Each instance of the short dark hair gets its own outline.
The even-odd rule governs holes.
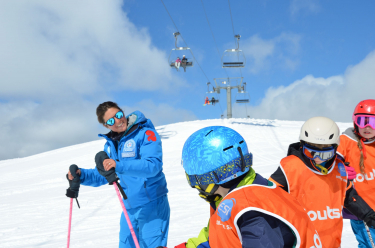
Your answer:
[[[108,101],[103,103],[102,103],[97,107],[96,112],[97,118],[99,123],[104,124],[105,124],[105,122],[103,118],[107,110],[111,108],[117,108],[117,109],[122,111],[122,109],[114,102]]]

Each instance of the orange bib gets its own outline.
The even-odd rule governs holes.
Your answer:
[[[375,209],[375,152],[375,142],[369,143],[365,143],[366,157],[364,160],[365,170],[365,174],[361,173],[359,165],[360,157],[360,151],[357,145],[357,141],[350,137],[344,134],[340,136],[340,144],[337,151],[340,155],[344,157],[346,162],[350,162],[350,166],[354,168],[357,174],[354,182],[355,188],[358,193],[366,202],[372,209]]]
[[[210,247],[221,248],[242,248],[242,238],[237,222],[240,217],[245,213],[249,211],[256,211],[270,215],[280,220],[292,229],[297,239],[296,247],[319,248],[323,247],[314,226],[307,216],[306,212],[295,199],[274,184],[273,186],[253,185],[249,185],[238,188],[232,191],[222,200],[214,214],[210,217],[209,232],[209,241]]]
[[[306,166],[298,157],[291,155],[283,159],[280,163],[288,184],[289,193],[296,198],[301,205],[306,209],[308,215],[319,233],[321,239],[324,247],[328,247],[333,248],[340,247],[343,224],[343,219],[341,213],[344,204],[347,182],[347,173],[344,165],[340,160],[336,159],[326,176],[319,172],[313,171]]]

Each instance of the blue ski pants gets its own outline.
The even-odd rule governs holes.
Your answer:
[[[361,248],[372,248],[371,241],[370,243],[369,237],[364,224],[363,221],[359,220],[351,220],[351,225],[354,233],[359,244],[358,247]],[[375,242],[375,229],[371,228],[370,229],[371,235],[374,242]]]
[[[132,209],[126,209],[141,248],[154,248],[160,246],[167,246],[167,241],[169,228],[170,210],[168,199],[166,195],[154,200],[140,207]],[[135,248],[135,246],[131,233],[124,214],[122,212],[120,223],[120,239],[119,248]]]

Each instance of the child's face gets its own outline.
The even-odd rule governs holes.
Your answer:
[[[366,139],[370,139],[375,137],[375,130],[373,129],[369,126],[368,126],[364,128],[359,128],[358,126],[359,132],[359,133],[362,137]]]

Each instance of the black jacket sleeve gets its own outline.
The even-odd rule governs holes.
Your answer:
[[[282,186],[281,188],[287,192],[288,194],[289,192],[287,180],[283,172],[279,166],[275,172],[270,176],[270,178]]]
[[[370,214],[374,212],[370,206],[362,199],[362,197],[357,194],[357,192],[354,187],[352,187],[346,191],[346,197],[344,203],[344,207],[348,210],[359,219],[364,220],[366,216],[366,215]]]

